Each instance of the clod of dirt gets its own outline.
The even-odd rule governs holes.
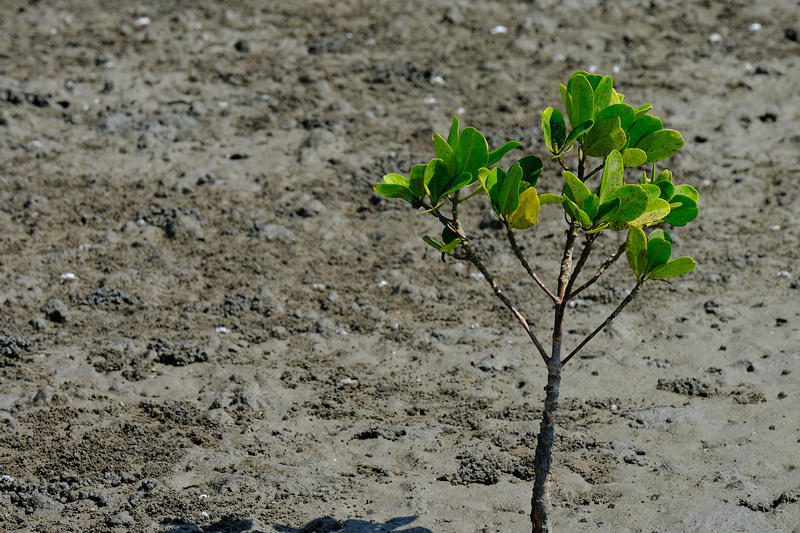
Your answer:
[[[155,354],[156,359],[163,364],[177,366],[184,366],[196,362],[204,362],[209,360],[209,354],[198,346],[191,346],[184,342],[171,342],[160,338],[153,341],[149,344],[148,349]]]
[[[67,305],[59,299],[55,298],[51,298],[46,303],[41,310],[49,321],[56,323],[63,324],[67,322],[69,313]]]
[[[3,334],[0,334],[0,355],[12,359],[18,359],[22,351],[29,351],[31,348],[31,343],[29,339],[22,337],[11,336]]]
[[[443,476],[439,480],[448,481],[454,485],[482,484],[491,485],[498,483],[500,473],[506,473],[523,480],[533,480],[533,470],[512,459],[506,459],[482,454],[464,453],[456,457],[462,462],[458,472],[451,477]]]
[[[712,385],[708,383],[692,377],[693,378],[687,378],[671,380],[662,378],[658,382],[657,387],[658,389],[688,396],[693,396],[708,397],[718,394],[718,389]]]
[[[134,302],[131,296],[119,289],[115,288],[110,288],[104,285],[102,285],[96,289],[89,295],[88,300],[95,305],[111,304],[118,306],[124,303],[127,304],[133,304]]]

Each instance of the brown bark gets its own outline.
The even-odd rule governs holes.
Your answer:
[[[550,472],[552,464],[552,451],[555,434],[555,423],[558,407],[562,367],[560,363],[548,365],[548,382],[545,388],[546,395],[544,409],[534,458],[535,480],[532,498],[532,511],[531,516],[533,533],[552,533],[552,527],[550,517],[551,506],[549,492]]]

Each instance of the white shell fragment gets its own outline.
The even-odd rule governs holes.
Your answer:
[[[71,272],[67,272],[60,275],[60,280],[65,281],[80,280],[78,276]]]
[[[358,380],[353,378],[344,378],[337,383],[336,388],[340,390],[346,388],[353,388],[358,386]]]
[[[506,27],[501,25],[498,25],[491,29],[491,34],[493,35],[504,34],[508,31]]]

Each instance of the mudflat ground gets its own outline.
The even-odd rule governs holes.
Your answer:
[[[453,114],[484,132],[493,146],[511,138],[523,142],[521,153],[543,154],[539,112],[560,103],[557,86],[580,68],[614,75],[616,87],[634,104],[653,103],[654,113],[687,138],[685,148],[667,162],[678,179],[701,193],[701,218],[673,232],[677,255],[694,255],[697,271],[669,285],[655,283],[565,370],[553,478],[555,526],[564,532],[800,532],[800,396],[798,244],[800,207],[800,12],[796,1],[490,1],[64,2],[2,2],[0,22],[0,530],[86,532],[396,531],[450,533],[527,531],[533,454],[546,375],[542,363],[511,316],[467,263],[443,262],[419,237],[438,232],[432,220],[371,192],[374,182],[432,157],[431,133],[447,131]],[[483,204],[466,217],[489,269],[546,340],[551,309],[507,251]],[[620,263],[570,312],[568,346],[605,318],[634,280]],[[520,236],[546,283],[553,283],[564,221],[544,215],[540,226]],[[542,192],[560,191],[559,169],[548,161],[539,186]],[[606,235],[603,246],[616,250],[616,236]]]

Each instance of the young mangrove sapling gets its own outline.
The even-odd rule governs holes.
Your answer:
[[[442,254],[471,262],[526,332],[547,369],[544,406],[534,459],[535,477],[532,498],[531,522],[534,533],[552,532],[549,483],[562,368],[639,294],[646,281],[683,276],[697,266],[691,257],[672,258],[673,239],[660,225],[683,226],[698,216],[698,192],[688,184],[675,184],[669,169],[656,173],[656,164],[680,150],[685,141],[677,131],[664,128],[661,120],[648,113],[653,106],[630,107],[613,87],[613,78],[577,71],[566,84],[559,87],[566,115],[551,106],[541,113],[544,144],[561,168],[560,192],[539,194],[537,187],[543,168],[541,159],[531,154],[518,160],[506,170],[496,165],[504,156],[522,144],[512,140],[490,152],[485,136],[473,127],[460,128],[456,117],[446,139],[437,133],[433,137],[436,158],[411,168],[408,177],[396,173],[387,174],[373,189],[385,197],[402,199],[438,220],[442,224],[441,241],[426,235],[424,241]],[[486,194],[494,214],[504,226],[509,246],[530,278],[540,287],[553,306],[554,314],[551,344],[546,348],[517,307],[502,290],[479,255],[459,217],[459,207],[464,201]],[[630,291],[609,316],[570,351],[563,350],[564,318],[569,302],[591,286],[624,254],[636,280]],[[566,223],[565,240],[555,287],[546,286],[529,263],[517,241],[516,232],[536,226],[543,205],[560,204]],[[628,233],[623,243],[580,286],[577,282],[597,242],[606,231]],[[625,183],[626,169],[647,165],[637,183]],[[571,167],[564,158],[574,150],[575,161]]]

